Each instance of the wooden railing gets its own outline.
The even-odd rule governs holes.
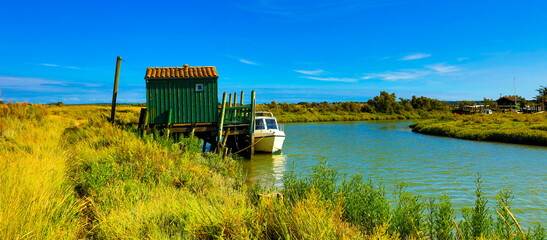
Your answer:
[[[250,105],[241,105],[243,106],[230,107],[226,107],[225,112],[224,120],[224,124],[250,124],[252,120],[252,106]]]

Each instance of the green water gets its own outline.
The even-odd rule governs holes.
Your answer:
[[[474,202],[475,174],[481,171],[490,209],[493,209],[496,192],[506,188],[512,190],[515,197],[511,211],[525,227],[539,222],[545,227],[547,223],[547,147],[471,141],[424,135],[411,132],[408,126],[411,122],[391,121],[374,121],[372,122],[348,122],[285,124],[285,131],[287,136],[282,153],[277,155],[265,154],[256,155],[253,160],[245,160],[243,164],[250,181],[260,180],[281,187],[283,174],[289,169],[291,162],[295,163],[298,171],[304,174],[322,159],[328,160],[329,164],[343,173],[352,174],[359,173],[378,181],[382,178],[388,192],[394,192],[396,182],[404,181],[409,185],[407,190],[428,197],[437,197],[445,193],[450,196],[455,208],[472,207]],[[462,214],[457,210],[458,217]]]

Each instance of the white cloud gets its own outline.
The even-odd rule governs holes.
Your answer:
[[[448,73],[457,71],[461,70],[458,67],[454,66],[448,66],[443,63],[438,63],[440,64],[428,65],[425,67],[430,68],[434,70],[439,73]]]
[[[470,58],[468,57],[461,57],[456,59],[458,60],[456,61],[462,61],[467,60]]]
[[[380,78],[384,80],[392,81],[399,80],[405,80],[414,79],[428,75],[432,72],[428,71],[424,71],[410,70],[403,71],[405,70],[402,71],[388,72],[383,73],[371,74],[367,76],[360,78],[363,79]]]
[[[341,82],[355,82],[359,79],[351,78],[341,78],[329,77],[325,78],[315,77],[308,76],[304,77],[304,78],[321,81]]]
[[[251,65],[257,65],[257,63],[244,59],[239,59],[240,62]]]
[[[57,64],[43,63],[39,65],[50,67],[57,67],[71,69],[80,69],[82,68],[71,66],[62,66]]]
[[[39,65],[52,67],[57,67],[60,65],[54,64],[43,63]]]
[[[58,89],[58,86],[61,86],[65,83],[58,81],[54,81],[45,79],[37,78],[16,77],[4,76],[0,76],[0,88],[19,90],[34,91],[39,91],[50,92]]]
[[[320,69],[316,70],[293,70],[296,72],[308,75],[319,75],[323,73],[325,71],[323,70]]]
[[[408,55],[400,59],[401,60],[406,61],[410,60],[414,60],[426,58],[431,56],[431,54],[423,53],[416,53],[418,54],[414,54]]]
[[[368,74],[360,79],[364,80],[376,78],[389,81],[404,80],[409,80],[427,76],[432,75],[440,75],[446,73],[456,72],[462,70],[456,66],[452,66],[441,63],[430,65],[425,66],[425,69],[406,69],[395,71],[390,71],[382,73],[376,73]]]
[[[24,77],[0,76],[0,89],[8,89],[21,91],[38,92],[71,92],[78,91],[82,92],[91,91],[104,85],[96,83],[76,82],[67,82],[38,78]]]

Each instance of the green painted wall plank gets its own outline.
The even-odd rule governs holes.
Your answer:
[[[156,80],[152,79],[147,81],[147,107],[150,115],[149,120],[150,123],[166,123],[169,109],[173,110],[172,123],[193,123],[218,122],[218,79],[208,79],[178,79]],[[199,92],[195,90],[196,84],[203,84],[203,91]]]

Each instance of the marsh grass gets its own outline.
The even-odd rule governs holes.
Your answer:
[[[423,197],[415,195],[400,188],[394,200],[387,198],[385,186],[361,175],[345,176],[323,161],[314,166],[307,175],[296,175],[294,168],[283,177],[285,199],[262,197],[278,189],[245,184],[245,176],[236,157],[223,158],[215,154],[200,152],[200,141],[192,137],[175,140],[154,135],[140,136],[132,123],[137,121],[139,106],[121,106],[115,124],[108,123],[109,109],[104,106],[50,106],[23,104],[1,104],[0,109],[0,164],[4,166],[0,170],[0,239],[79,239],[83,238],[102,239],[328,239],[449,239],[455,236],[453,228],[446,222],[456,215],[447,196],[427,206]],[[486,232],[494,239],[502,239],[506,236],[515,236],[515,225],[503,225],[499,220],[487,221]],[[545,231],[540,225],[525,231],[526,239],[545,239]],[[501,192],[499,198],[502,203],[510,207],[511,192]],[[460,223],[474,230],[476,222],[471,216]]]
[[[421,133],[472,140],[502,142],[524,144],[547,146],[547,113],[537,114],[496,113],[489,115],[455,115],[449,118],[443,118],[431,120],[421,120],[410,125],[413,131]]]
[[[2,127],[0,134],[0,192],[0,239],[30,238],[35,239],[64,238],[73,238],[77,235],[81,225],[79,218],[81,203],[74,195],[71,186],[67,182],[64,176],[66,170],[64,149],[60,148],[57,143],[60,138],[60,134],[65,124],[58,119],[48,117],[48,112],[45,106],[28,104],[9,103],[0,105],[0,123]]]

